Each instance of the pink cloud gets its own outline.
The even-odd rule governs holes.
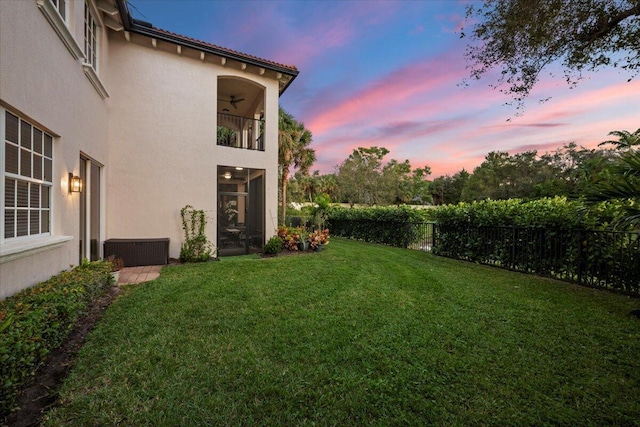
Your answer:
[[[377,117],[384,117],[388,112],[394,110],[402,114],[408,102],[414,97],[439,89],[447,83],[446,86],[452,86],[456,80],[461,77],[459,73],[451,73],[449,66],[452,60],[444,55],[439,58],[407,65],[373,82],[362,89],[350,94],[338,104],[333,106],[326,106],[324,111],[306,120],[307,126],[315,133],[324,133],[341,126],[352,125],[362,120],[372,120]]]

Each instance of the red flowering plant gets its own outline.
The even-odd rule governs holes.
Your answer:
[[[315,250],[323,245],[328,244],[329,236],[329,229],[322,230],[317,230],[309,234],[307,238],[310,247]]]

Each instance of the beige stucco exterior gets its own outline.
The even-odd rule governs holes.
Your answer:
[[[51,232],[45,235],[8,238],[0,235],[0,300],[79,263],[80,233],[80,194],[68,192],[68,173],[80,174],[81,155],[101,165],[99,251],[107,238],[170,238],[170,257],[178,257],[183,236],[179,209],[188,204],[206,211],[209,219],[207,233],[210,240],[216,242],[217,166],[234,166],[265,170],[265,239],[274,234],[277,223],[277,144],[278,98],[283,89],[283,78],[277,67],[272,70],[250,56],[248,65],[233,55],[228,58],[188,45],[161,40],[127,29],[128,16],[120,16],[127,5],[119,0],[108,0],[108,7],[119,9],[120,15],[103,14],[92,1],[93,12],[99,17],[98,80],[89,76],[82,57],[76,58],[43,9],[51,9],[50,0],[0,1],[0,116],[10,113],[53,135],[53,184],[51,190]],[[216,145],[216,132],[220,77],[233,77],[249,83],[265,95],[258,108],[264,120],[265,151],[241,149]],[[84,1],[68,1],[66,27],[78,50],[83,45]],[[124,29],[113,24],[114,20],[125,22]],[[0,121],[3,148],[5,130]],[[84,197],[92,190],[86,187]]]
[[[51,237],[17,239],[17,241],[2,241],[0,255],[0,299],[33,284],[44,280],[78,262],[79,194],[68,194],[67,188],[68,172],[78,173],[80,149],[100,161],[106,162],[108,157],[108,106],[96,91],[84,73],[80,62],[72,57],[34,1],[2,1],[0,5],[0,100],[2,106],[56,137],[54,141],[53,184],[51,192]],[[69,7],[72,22],[83,23],[83,8],[73,1]],[[81,40],[82,29],[71,27],[72,33]],[[34,239],[42,242],[29,250],[18,252],[21,248],[34,246]]]
[[[107,232],[110,237],[170,237],[170,256],[178,258],[182,236],[180,209],[187,204],[205,210],[209,219],[207,230],[209,239],[214,242],[217,222],[216,201],[217,165],[234,166],[266,170],[267,226],[268,237],[274,233],[277,222],[277,170],[273,166],[277,164],[278,86],[276,80],[255,76],[252,80],[266,88],[266,102],[265,115],[267,142],[264,152],[220,146],[216,145],[216,126],[217,82],[219,76],[234,76],[246,79],[246,74],[241,71],[208,62],[152,47],[149,40],[139,38],[128,42],[121,33],[111,33],[110,43],[111,111],[109,130],[110,140],[109,163],[111,167],[107,182],[109,190],[107,200],[109,223]]]

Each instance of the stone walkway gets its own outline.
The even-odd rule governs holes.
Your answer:
[[[126,267],[120,270],[118,281],[118,285],[127,284],[135,284],[142,283],[148,281],[153,280],[159,277],[162,266],[140,266],[136,267]]]

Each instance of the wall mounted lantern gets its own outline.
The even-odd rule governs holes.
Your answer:
[[[70,194],[74,192],[82,192],[83,187],[83,183],[81,178],[77,176],[74,176],[73,173],[69,173],[69,192]]]

